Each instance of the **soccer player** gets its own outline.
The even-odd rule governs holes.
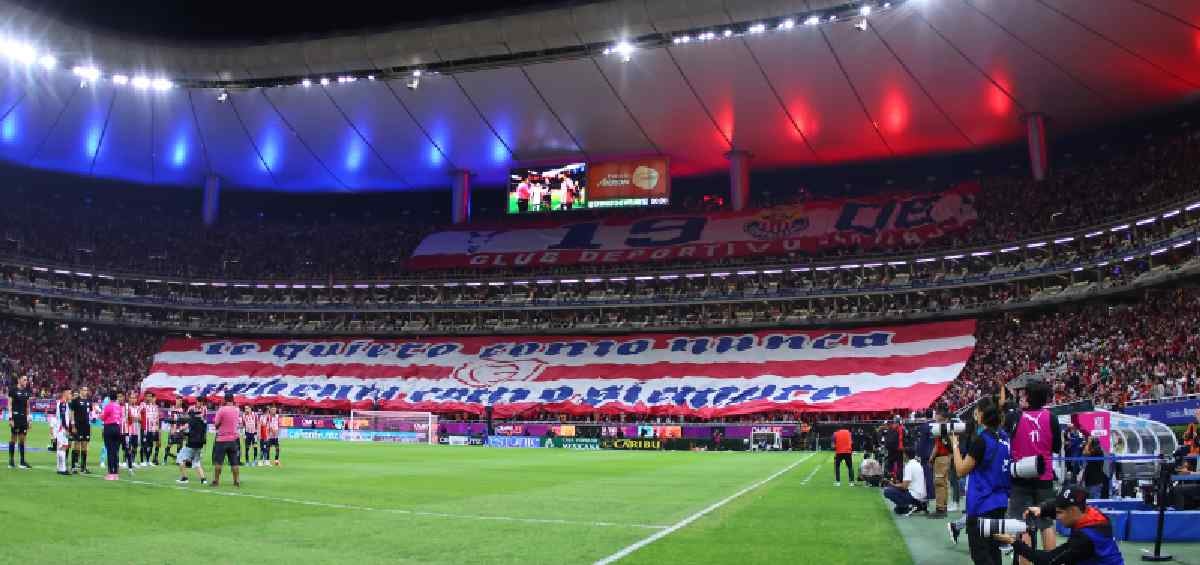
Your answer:
[[[86,386],[81,386],[77,396],[71,400],[70,407],[71,417],[68,421],[69,438],[72,443],[72,452],[71,469],[72,473],[81,471],[85,474],[90,474],[87,464],[88,450],[91,434],[91,420],[94,407],[90,395],[90,389]]]
[[[261,428],[260,441],[262,457],[262,463],[267,466],[269,461],[270,446],[275,448],[274,466],[279,466],[279,443],[278,439],[279,427],[279,420],[276,407],[273,405],[268,408],[268,412],[261,419]]]
[[[258,434],[258,424],[259,416],[255,413],[250,405],[246,405],[242,416],[241,425],[244,437],[244,455],[243,459],[252,465],[258,460],[258,447],[256,443],[256,438]],[[251,457],[252,446],[254,450],[254,456]]]
[[[187,413],[184,408],[184,400],[180,397],[177,398],[174,406],[170,409],[168,418],[169,426],[168,444],[164,452],[163,461],[168,457],[172,457],[171,447],[176,447],[176,452],[184,446],[184,435],[186,431],[186,426],[183,422],[187,418]]]
[[[142,460],[145,466],[151,465],[158,466],[161,438],[161,420],[160,409],[156,400],[156,395],[152,392],[146,392],[141,408],[141,412],[143,428],[142,451]]]
[[[71,417],[69,405],[72,400],[71,389],[65,389],[61,394],[59,399],[55,404],[53,413],[50,420],[50,426],[56,449],[57,474],[68,476],[71,474],[68,469],[68,453],[70,445],[67,430]]]
[[[138,448],[140,432],[140,420],[137,414],[137,408],[134,402],[135,393],[131,390],[124,398],[122,405],[121,432],[126,465],[131,475],[133,474],[135,454]]]
[[[29,427],[29,406],[32,392],[29,386],[29,379],[27,375],[23,375],[18,378],[16,385],[11,387],[8,392],[9,404],[9,410],[10,440],[8,444],[9,468],[16,468],[14,461],[14,445],[19,448],[21,469],[29,469],[33,468],[26,463],[25,450],[26,437]]]
[[[210,486],[218,487],[223,465],[228,458],[232,470],[234,487],[240,487],[239,472],[239,460],[240,452],[238,444],[238,429],[240,417],[239,412],[234,402],[234,394],[227,392],[224,397],[224,403],[217,411],[214,421],[216,436],[212,454],[214,469],[214,478]]]

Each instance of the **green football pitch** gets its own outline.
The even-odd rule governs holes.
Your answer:
[[[724,453],[593,451],[369,444],[284,440],[281,467],[243,469],[241,489],[232,487],[227,468],[219,488],[176,485],[177,468],[159,466],[122,473],[119,483],[81,475],[65,477],[54,474],[52,453],[30,453],[33,470],[0,469],[0,563],[58,563],[68,554],[124,563],[520,563],[739,563],[830,563],[885,564],[910,563],[897,530],[876,490],[832,486],[829,455],[805,453]],[[88,466],[103,475],[98,442],[93,442]],[[45,448],[46,428],[36,425],[29,437]]]
[[[101,475],[61,477],[53,473],[53,455],[42,451],[28,454],[33,470],[0,469],[0,563],[57,563],[78,557],[116,563],[392,563],[515,564],[667,563],[933,565],[969,563],[965,539],[952,546],[942,521],[894,517],[877,489],[832,485],[831,453],[796,453],[581,451],[558,449],[504,449],[284,440],[281,467],[243,468],[243,487],[233,488],[227,468],[218,489],[198,484],[176,485],[177,468],[164,466],[123,471],[119,482],[105,482],[96,441],[88,465]],[[1177,563],[1200,565],[1200,544],[1170,544]],[[1147,544],[1121,544],[1128,562],[1134,563]],[[45,448],[45,426],[34,426],[31,444]]]

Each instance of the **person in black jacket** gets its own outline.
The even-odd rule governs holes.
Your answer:
[[[1072,530],[1067,542],[1051,550],[1039,551],[1012,535],[998,534],[992,537],[999,542],[1012,544],[1015,552],[1035,565],[1068,565],[1073,564],[1124,565],[1124,561],[1113,535],[1111,522],[1101,511],[1086,504],[1088,493],[1081,486],[1066,487],[1052,500],[1045,502],[1039,507],[1029,507],[1025,516],[1042,517],[1053,513],[1062,524]]]
[[[180,469],[181,476],[176,482],[180,484],[185,484],[189,481],[186,470],[189,465],[196,471],[202,485],[207,483],[201,462],[203,449],[207,438],[207,424],[200,414],[199,410],[194,406],[188,410],[186,417],[174,420],[173,423],[186,425],[185,434],[185,446],[180,450],[176,459]]]

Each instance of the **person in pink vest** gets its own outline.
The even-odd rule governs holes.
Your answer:
[[[1007,518],[1022,519],[1027,508],[1037,506],[1055,497],[1053,461],[1053,455],[1062,451],[1061,431],[1057,418],[1044,408],[1051,396],[1050,386],[1043,382],[1033,382],[1025,388],[1024,409],[1006,405],[1006,388],[1001,386],[1001,403],[1006,409],[1005,428],[1011,438],[1010,456],[1014,469],[1027,468],[1030,463],[1034,466],[1030,476],[1017,476],[1019,472],[1014,470],[1007,514]],[[1053,520],[1047,516],[1038,518],[1036,522],[1045,550],[1052,550],[1058,545]],[[1021,538],[1029,544],[1028,534]],[[1028,459],[1027,465],[1022,466],[1022,461]],[[1022,558],[1022,562],[1026,565],[1030,562]]]

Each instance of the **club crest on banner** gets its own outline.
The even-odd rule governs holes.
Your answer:
[[[547,366],[543,361],[535,360],[517,360],[495,361],[487,360],[470,362],[456,368],[453,373],[453,378],[461,383],[474,387],[487,387],[508,382],[525,382],[534,381]]]
[[[795,236],[809,228],[809,219],[801,214],[798,209],[786,207],[766,209],[756,217],[745,224],[744,231],[753,238],[760,240],[771,240],[784,239]]]
[[[505,231],[503,230],[496,230],[492,231],[470,231],[468,237],[466,247],[468,253],[474,254],[484,247],[495,237]]]

